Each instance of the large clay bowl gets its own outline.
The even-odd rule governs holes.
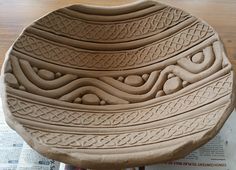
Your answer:
[[[234,103],[233,82],[233,72],[218,35],[209,25],[181,10],[151,1],[146,1],[125,6],[115,7],[91,7],[80,5],[75,5],[55,11],[43,17],[25,29],[9,51],[6,57],[3,69],[4,79],[4,107],[7,123],[21,135],[28,144],[41,154],[53,159],[86,168],[115,168],[137,166],[161,162],[182,157],[209,140],[216,134],[232,111]]]

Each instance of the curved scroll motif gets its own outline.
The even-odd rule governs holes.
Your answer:
[[[34,67],[27,61],[23,59],[19,59],[15,56],[11,56],[12,71],[17,81],[23,86],[25,90],[31,93],[68,102],[72,102],[85,104],[89,103],[100,104],[123,104],[143,102],[158,97],[171,94],[178,91],[191,84],[201,80],[215,73],[222,68],[223,57],[222,56],[222,48],[220,42],[216,41],[212,45],[205,48],[202,51],[190,56],[177,60],[175,65],[170,65],[162,70],[154,71],[150,73],[145,73],[142,75],[129,75],[125,77],[109,77],[87,78],[79,78],[79,75],[65,74],[67,75],[53,76],[57,74],[47,70]],[[45,80],[44,74],[50,75],[55,79],[51,80]],[[86,102],[94,99],[97,102]]]
[[[143,108],[138,108],[137,110],[117,112],[99,113],[92,113],[89,111],[74,111],[67,109],[58,108],[54,106],[46,106],[41,103],[36,103],[10,95],[8,97],[8,104],[11,111],[14,116],[28,119],[33,120],[37,119],[38,122],[43,122],[57,124],[64,126],[76,126],[99,127],[110,127],[131,126],[150,122],[168,118],[175,116],[183,112],[198,108],[202,106],[207,105],[211,103],[217,99],[223,97],[231,91],[233,82],[232,81],[232,74],[229,74],[214,81],[209,84],[205,85],[199,89],[193,89],[187,94],[161,103],[157,103],[149,107]]]
[[[211,66],[213,64],[214,60],[214,53],[211,46],[207,47],[208,48],[203,49],[203,52],[200,52],[192,56],[190,60],[190,58],[181,58],[181,59],[177,61],[178,66],[179,65],[186,70],[192,73],[200,73],[200,72],[205,70]]]
[[[74,80],[77,79],[78,76],[70,74],[64,75],[62,76],[61,77],[59,72],[59,76],[60,76],[59,78],[52,80],[49,81],[42,78],[37,74],[37,70],[35,71],[30,65],[28,61],[24,60],[20,60],[20,64],[22,69],[25,74],[32,82],[33,83],[38,85],[36,86],[38,86],[43,89],[48,90],[59,88],[59,87],[64,86]],[[50,73],[45,73],[48,74]]]

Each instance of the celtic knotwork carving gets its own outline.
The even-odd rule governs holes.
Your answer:
[[[77,50],[72,48],[67,47],[47,41],[38,37],[28,34],[22,35],[15,44],[14,47],[15,50],[32,55],[36,58],[41,59],[61,65],[79,68],[88,69],[111,70],[130,68],[133,68],[146,65],[155,62],[157,62],[162,59],[166,59],[190,47],[195,44],[200,42],[214,34],[212,29],[208,26],[202,23],[196,23],[196,24],[169,38],[163,41],[156,43],[137,49],[118,52],[101,52]]]
[[[185,20],[190,17],[188,14],[178,9],[168,7],[160,11],[158,11],[141,19],[129,20],[125,22],[119,23],[121,22],[113,23],[115,22],[104,24],[88,21],[84,22],[84,21],[76,18],[70,17],[67,15],[62,15],[62,13],[56,12],[52,13],[41,19],[36,22],[36,25],[43,26],[39,28],[54,31],[55,33],[59,33],[73,38],[88,41],[86,40],[97,41],[117,41],[122,40],[124,41],[134,39],[138,39],[147,36],[151,34],[158,33],[171,27]]]
[[[55,132],[49,132],[42,130],[38,130],[31,128],[25,128],[27,132],[31,134],[32,136],[43,144],[50,145],[56,147],[62,147],[66,146],[68,148],[87,148],[91,149],[96,148],[117,148],[131,146],[138,146],[144,144],[149,144],[156,143],[181,137],[186,135],[190,135],[213,127],[221,116],[221,111],[225,108],[221,106],[221,107],[213,110],[200,116],[186,120],[180,122],[175,124],[159,128],[142,131],[137,132],[116,134],[102,135],[86,135],[74,134]]]

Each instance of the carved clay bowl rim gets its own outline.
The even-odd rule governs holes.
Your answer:
[[[216,135],[234,108],[235,98],[233,79],[234,75],[230,63],[227,59],[223,46],[217,33],[206,23],[186,13],[189,21],[192,28],[195,22],[200,24],[204,27],[208,27],[209,38],[203,38],[203,43],[197,43],[192,48],[192,52],[186,51],[182,51],[171,57],[153,61],[144,65],[143,64],[133,67],[126,67],[122,69],[123,71],[104,69],[99,70],[99,75],[104,76],[127,76],[134,73],[140,74],[148,70],[149,73],[157,67],[160,69],[166,68],[169,64],[173,64],[184,56],[195,54],[211,46],[215,49],[220,49],[222,57],[222,68],[200,80],[171,94],[136,103],[124,103],[121,105],[108,105],[102,106],[77,104],[65,102],[59,102],[55,99],[49,99],[38,94],[34,94],[28,95],[28,92],[20,91],[8,86],[5,79],[1,81],[5,88],[2,93],[3,99],[3,108],[8,125],[19,133],[30,146],[43,155],[56,160],[87,168],[114,168],[114,164],[117,168],[128,167],[157,163],[180,158],[186,155],[206,142]],[[30,103],[42,108],[44,107],[62,109],[66,107],[68,111],[73,112],[77,111],[84,112],[90,112],[86,114],[103,114],[105,118],[109,119],[106,114],[114,113],[123,115],[127,114],[133,116],[133,112],[143,112],[144,117],[135,123],[135,117],[126,124],[124,120],[120,125],[113,122],[114,127],[101,123],[96,127],[97,124],[87,125],[82,123],[78,126],[59,127],[63,124],[42,122],[42,118],[39,122],[33,121],[27,123],[28,119],[14,110],[14,105],[10,104],[13,100],[23,105]],[[145,8],[149,7],[162,10],[164,6],[154,1],[143,1],[117,7],[90,7],[82,5],[69,6],[75,10],[80,10],[80,14],[83,19],[93,20],[94,15],[98,15],[96,19],[103,22],[112,23],[111,19],[105,15],[114,15],[113,20],[118,21],[121,23],[125,22],[130,12],[138,17],[129,20],[138,20],[140,16],[139,9],[146,15],[149,14]],[[205,88],[216,86],[221,83],[226,83],[230,84],[227,90],[217,95],[212,99],[208,98],[209,107],[205,104],[195,106],[189,109],[176,111],[175,115],[155,117],[150,114],[147,122],[144,118],[146,113],[154,112],[150,110],[169,101],[176,100],[192,93],[197,93]],[[121,147],[113,147],[119,144],[109,143],[114,146],[109,149],[109,145],[104,144],[105,148],[95,144],[90,150],[88,146],[81,146],[64,147],[45,142],[38,133],[42,133],[45,136],[42,126],[43,123],[48,126],[48,133],[60,132],[67,137],[66,133],[71,130],[74,130],[73,134],[79,133],[85,136],[98,135],[107,135],[107,137],[96,139],[101,143],[108,138],[108,143],[113,140],[125,140],[125,136],[116,138],[112,133],[117,135],[125,133],[131,138],[131,142],[127,145],[125,144]],[[183,126],[178,119],[183,119],[183,124],[192,123],[181,114],[187,114],[194,122],[204,120],[198,124],[203,124],[207,120],[214,119],[213,123],[210,121],[205,124],[208,128],[194,132],[190,135],[186,132],[182,137],[164,138],[162,134],[163,141],[156,143],[147,143],[155,137],[152,126],[163,127],[155,121],[162,121],[164,125],[173,125],[167,121],[177,116],[174,121],[180,130]],[[87,51],[91,50],[104,51],[108,49],[119,51],[125,51],[131,49],[143,48],[151,44],[156,42],[156,37],[150,34],[149,36],[139,38],[135,37],[124,40],[102,40],[107,42],[114,41],[111,46],[107,47],[96,39],[89,41],[81,41],[79,44]],[[25,34],[25,29],[7,53],[2,70],[2,74],[6,73],[7,65],[11,55],[14,56],[18,52],[13,52],[16,45]],[[81,68],[80,72],[82,76],[96,77],[96,69],[86,68]],[[11,58],[15,63],[20,62],[24,58],[22,54],[18,59]],[[43,65],[34,58],[29,59],[30,63]],[[142,141],[138,145],[132,144],[132,140]],[[174,131],[170,128],[167,128],[162,131]],[[47,68],[54,67],[52,61]],[[86,15],[82,13],[91,14],[91,19]],[[121,21],[119,14],[126,19]],[[51,12],[40,19],[41,20],[51,14]],[[125,9],[128,12],[122,15]],[[179,29],[184,31],[184,26]],[[96,46],[90,47],[95,42]],[[144,138],[136,139],[143,135]],[[33,27],[27,27],[28,31]],[[167,8],[176,9],[171,7],[165,6]],[[147,137],[153,135],[152,139]],[[99,17],[102,12],[103,16]],[[172,134],[176,135],[177,131]],[[217,50],[213,51],[217,54]],[[154,132],[159,134],[162,132]],[[35,34],[40,35],[40,33]],[[212,113],[217,112],[217,114]]]

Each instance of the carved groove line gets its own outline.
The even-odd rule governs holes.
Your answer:
[[[60,148],[60,147],[67,148],[77,149],[81,148],[85,149],[86,148],[90,149],[101,148],[105,149],[106,148],[115,148],[126,147],[139,146],[145,144],[150,144],[162,142],[168,140],[170,140],[188,135],[212,128],[217,122],[221,116],[224,107],[221,106],[221,108],[219,108],[199,117],[186,120],[175,124],[160,128],[143,131],[137,132],[128,133],[111,135],[88,135],[72,134],[55,132],[51,132],[43,131],[25,127],[26,131],[38,141],[43,144]]]

